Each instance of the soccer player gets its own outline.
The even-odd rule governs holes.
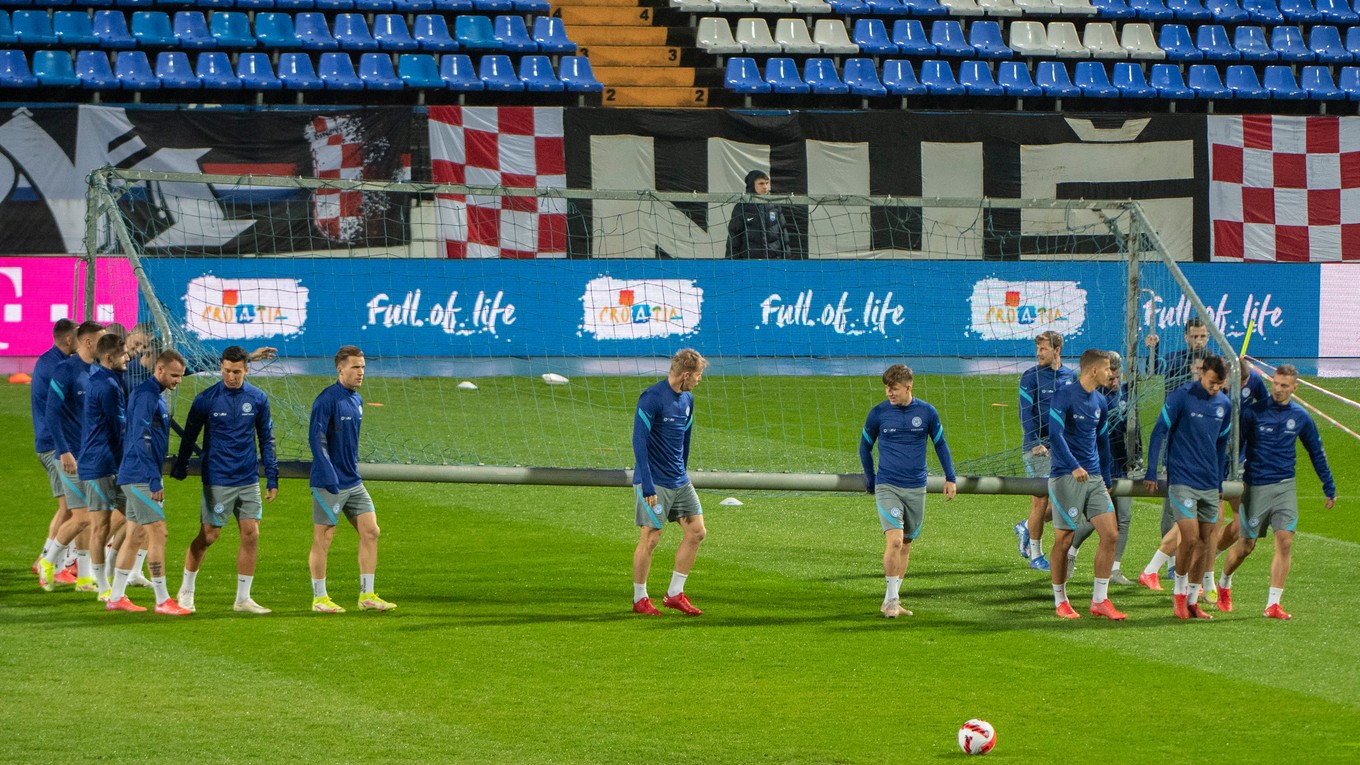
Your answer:
[[[948,502],[956,495],[955,475],[951,457],[937,410],[927,402],[913,396],[913,372],[903,364],[893,364],[881,375],[887,400],[875,406],[868,414],[859,444],[859,455],[864,470],[866,490],[875,497],[877,511],[885,539],[883,562],[887,590],[880,610],[885,617],[911,616],[912,612],[900,606],[900,588],[908,566],[911,545],[922,529],[927,479],[926,444],[932,442],[945,476],[944,495]],[[873,451],[876,442],[879,450],[879,468],[875,474]]]
[[[1336,488],[1317,427],[1308,412],[1291,398],[1298,387],[1298,371],[1292,364],[1280,364],[1271,381],[1271,399],[1261,408],[1243,408],[1242,413],[1242,432],[1247,456],[1244,480],[1246,491],[1238,514],[1240,539],[1229,552],[1220,582],[1219,610],[1231,611],[1232,576],[1245,558],[1254,550],[1257,540],[1268,524],[1273,531],[1275,548],[1270,571],[1270,587],[1264,617],[1289,620],[1292,615],[1282,609],[1280,602],[1291,563],[1292,543],[1298,520],[1298,505],[1296,493],[1296,440],[1302,441],[1322,485],[1325,497],[1324,508],[1330,510],[1335,504]]]
[[[125,501],[117,482],[117,473],[123,450],[126,397],[123,377],[126,367],[127,356],[123,336],[105,333],[97,344],[98,365],[92,369],[87,387],[81,449],[79,454],[77,476],[86,485],[90,526],[92,570],[100,602],[106,602],[112,593],[107,574],[105,546],[109,536],[113,512],[125,513]]]
[[[1083,517],[1093,525],[1100,539],[1094,562],[1095,575],[1090,614],[1122,621],[1126,615],[1115,609],[1107,595],[1118,533],[1114,509],[1108,490],[1112,480],[1112,463],[1106,421],[1109,415],[1106,396],[1098,390],[1110,379],[1109,358],[1104,351],[1089,349],[1081,355],[1077,383],[1060,388],[1053,396],[1049,416],[1051,420],[1050,443],[1053,457],[1049,483],[1055,533],[1054,557],[1063,562]],[[1068,619],[1080,618],[1066,597],[1067,566],[1052,566],[1051,577],[1057,616]]]
[[[1048,443],[1050,401],[1055,392],[1073,381],[1073,372],[1062,365],[1061,354],[1063,339],[1057,332],[1045,331],[1036,336],[1035,341],[1037,365],[1022,374],[1019,387],[1019,413],[1024,435],[1022,456],[1028,477],[1046,476],[1050,473],[1051,461]],[[1017,523],[1013,528],[1019,539],[1019,553],[1029,561],[1030,568],[1045,571],[1050,569],[1049,560],[1043,555],[1041,542],[1045,520],[1052,517],[1048,497],[1035,495],[1032,499],[1028,520]]]
[[[1162,442],[1166,441],[1167,495],[1180,536],[1173,593],[1174,613],[1177,618],[1212,619],[1198,604],[1205,569],[1212,553],[1209,546],[1219,516],[1222,481],[1227,469],[1226,443],[1230,433],[1231,403],[1222,390],[1227,378],[1227,369],[1222,357],[1210,356],[1204,359],[1199,379],[1173,391],[1168,395],[1150,439],[1148,450],[1149,460],[1145,483],[1150,491],[1157,491],[1157,461]]]
[[[375,593],[375,575],[379,532],[375,507],[358,474],[357,462],[363,402],[358,392],[365,373],[365,359],[362,349],[347,344],[339,349],[334,358],[338,380],[319,394],[314,401],[310,415],[309,440],[312,456],[310,483],[313,499],[314,536],[309,556],[313,593],[313,612],[339,613],[345,610],[329,597],[326,587],[327,557],[339,516],[342,512],[359,535],[358,560],[360,576],[358,607],[362,610],[386,611],[396,608],[396,604],[384,600]]]
[[[143,538],[148,548],[147,560],[156,601],[155,614],[183,616],[192,612],[183,608],[169,595],[165,575],[166,520],[164,512],[164,489],[161,471],[168,452],[170,415],[163,396],[164,391],[176,389],[182,379],[186,368],[184,358],[175,350],[165,350],[157,356],[150,378],[134,388],[128,400],[126,413],[127,425],[122,456],[116,482],[126,496],[126,513],[130,539]],[[125,595],[135,556],[135,545],[124,543],[118,554],[114,578],[106,610],[139,612],[147,610],[131,602]]]
[[[1128,426],[1129,403],[1126,399],[1127,385],[1121,385],[1122,356],[1114,351],[1107,351],[1110,363],[1109,380],[1098,389],[1106,398],[1106,418],[1103,426],[1109,439],[1112,461],[1111,481],[1127,476],[1142,459],[1137,439],[1131,456],[1124,441]],[[1127,542],[1132,513],[1132,498],[1127,496],[1112,497],[1115,510],[1118,534],[1110,576],[1110,583],[1122,585],[1135,584],[1122,574],[1121,561]],[[1093,525],[1084,520],[1080,525],[1068,554],[1067,579],[1071,578],[1079,549],[1095,530]],[[1132,424],[1136,433],[1137,422]]]
[[[695,349],[681,349],[672,358],[667,378],[649,387],[640,395],[634,417],[632,441],[635,464],[633,479],[635,499],[635,523],[641,532],[633,558],[633,612],[657,617],[662,613],[653,606],[647,593],[647,581],[653,553],[660,539],[664,522],[678,522],[684,534],[676,552],[674,569],[663,605],[691,616],[701,615],[702,611],[692,604],[684,591],[684,586],[706,532],[699,498],[686,472],[692,434],[694,397],[691,392],[700,382],[708,363]]]
[[[263,506],[259,484],[259,464],[263,460],[266,480],[265,500],[273,502],[278,492],[278,471],[269,401],[264,391],[246,382],[249,355],[241,346],[230,346],[223,351],[220,363],[222,380],[196,395],[186,420],[178,457],[170,475],[177,480],[184,480],[199,432],[204,431],[202,471],[203,495],[200,530],[186,552],[183,581],[175,600],[185,609],[195,611],[195,579],[208,548],[217,540],[229,517],[235,515],[240,532],[240,544],[237,557],[238,582],[234,611],[263,615],[272,612],[254,601],[250,592],[257,560],[259,528]]]
[[[48,534],[43,547],[33,566],[33,574],[39,574],[40,562],[46,555],[50,547],[56,544],[56,532],[69,518],[55,445],[47,427],[46,406],[53,373],[58,365],[74,353],[76,344],[76,324],[69,319],[60,319],[53,325],[53,346],[38,357],[32,375],[30,394],[31,416],[34,433],[35,451],[49,479],[49,487],[57,503],[57,508],[49,524]]]
[[[73,541],[77,542],[77,592],[97,592],[90,564],[89,548],[89,518],[86,488],[77,474],[77,455],[80,450],[86,390],[98,343],[104,332],[103,325],[88,320],[77,327],[75,353],[55,367],[49,384],[50,390],[45,403],[46,428],[60,463],[59,475],[70,517],[57,531],[54,544],[50,544],[39,564],[39,584],[45,591],[52,591],[56,584],[56,568],[64,547]]]
[[[1159,345],[1159,337],[1155,334],[1150,334],[1146,339],[1147,346],[1153,351],[1151,359],[1153,366],[1151,373],[1164,375],[1166,390],[1172,390],[1199,378],[1192,371],[1193,358],[1208,356],[1209,330],[1200,317],[1192,316],[1186,322],[1184,329],[1185,349],[1172,352],[1159,362],[1156,352]]]

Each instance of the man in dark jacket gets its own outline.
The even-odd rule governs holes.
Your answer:
[[[728,229],[728,257],[732,259],[785,259],[790,257],[788,242],[779,206],[762,202],[739,202],[734,208]],[[770,178],[764,171],[752,170],[745,177],[745,190],[747,194],[768,195],[770,190]]]

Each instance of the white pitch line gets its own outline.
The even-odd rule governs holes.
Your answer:
[[[1317,534],[1305,532],[1296,532],[1296,536],[1300,536],[1310,539],[1314,539],[1356,549],[1360,549],[1360,543],[1345,540],[1341,540]]]

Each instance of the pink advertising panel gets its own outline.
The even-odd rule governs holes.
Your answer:
[[[69,257],[0,257],[0,356],[37,356],[52,346],[51,327],[54,322],[62,318],[83,319],[85,265],[80,259]],[[134,278],[127,260],[101,258],[97,261],[95,321],[107,322],[117,321],[130,328],[137,320],[138,301]]]

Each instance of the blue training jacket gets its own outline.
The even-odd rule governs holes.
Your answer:
[[[48,435],[52,439],[53,449],[57,455],[70,453],[74,456],[80,451],[82,423],[84,412],[84,400],[92,364],[84,362],[77,353],[55,366],[49,386],[45,416]]]
[[[1039,444],[1048,437],[1049,425],[1048,413],[1052,396],[1059,389],[1075,381],[1075,375],[1069,368],[1060,366],[1057,370],[1050,367],[1040,367],[1036,365],[1023,373],[1019,384],[1018,409],[1024,435],[1023,446],[1027,450]]]
[[[358,448],[363,412],[363,400],[358,393],[343,386],[338,381],[322,391],[316,398],[312,406],[309,429],[309,440],[312,456],[312,462],[309,485],[333,493],[359,485],[362,480],[357,471]]]
[[[688,483],[687,468],[693,421],[693,396],[691,392],[677,393],[664,378],[645,390],[639,397],[635,415],[632,442],[635,463],[633,485],[639,487],[644,497],[654,495],[656,486],[677,488]]]
[[[1230,432],[1231,401],[1221,392],[1211,396],[1197,380],[1169,393],[1151,435],[1148,450],[1148,468],[1144,480],[1156,480],[1161,444],[1166,440],[1168,484],[1183,485],[1200,490],[1221,490],[1222,477],[1226,475],[1228,460],[1226,446]]]
[[[126,412],[127,427],[121,463],[118,470],[117,482],[120,486],[146,482],[152,492],[163,490],[162,469],[168,450],[170,416],[162,394],[164,390],[157,379],[151,377],[135,387],[129,397]]]
[[[1242,429],[1246,458],[1244,481],[1247,485],[1260,486],[1287,480],[1296,477],[1296,439],[1303,443],[1328,498],[1336,498],[1336,488],[1316,424],[1308,412],[1294,400],[1282,406],[1269,399],[1269,403],[1260,409],[1243,409],[1242,414]]]
[[[906,406],[897,406],[886,400],[873,407],[868,413],[859,444],[859,455],[864,471],[866,488],[872,491],[878,483],[905,488],[918,488],[926,485],[927,476],[926,443],[933,443],[947,481],[954,483],[956,479],[951,456],[937,410],[927,402],[915,397]],[[876,475],[872,449],[876,442],[879,450],[879,463]]]
[[[1050,425],[1051,478],[1069,475],[1078,467],[1085,469],[1090,476],[1100,476],[1107,487],[1111,485],[1113,475],[1108,423],[1109,415],[1109,397],[1098,387],[1088,392],[1077,381],[1056,391],[1053,397],[1049,413]]]
[[[259,466],[263,459],[267,488],[278,488],[278,469],[269,402],[265,392],[245,381],[241,388],[231,389],[220,381],[196,395],[188,413],[173,474],[180,475],[187,466],[200,431],[204,432],[202,477],[204,485],[231,487],[258,484]]]
[[[81,480],[88,481],[117,473],[123,452],[126,398],[122,373],[96,365],[91,372],[87,388],[77,475]]]
[[[52,376],[58,364],[67,359],[67,355],[54,345],[37,358],[32,375],[30,395],[31,405],[31,415],[34,432],[35,451],[39,453],[54,450],[54,444],[48,429],[46,415],[46,402],[51,389]]]

